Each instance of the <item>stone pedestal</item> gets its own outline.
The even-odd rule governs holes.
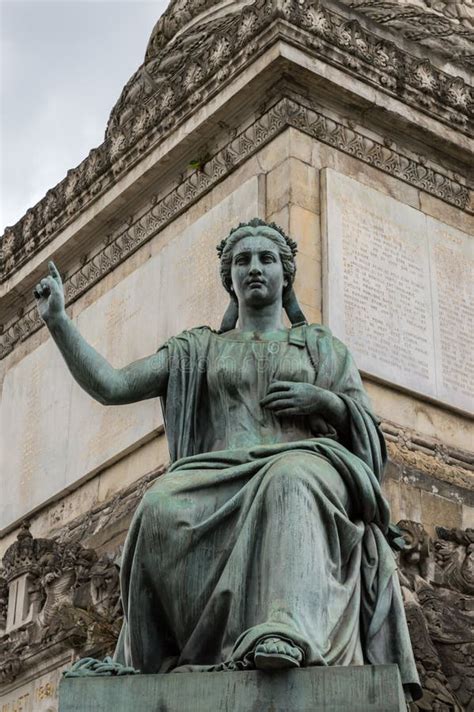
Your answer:
[[[59,692],[59,712],[349,712],[406,712],[406,705],[397,665],[315,668],[267,673],[259,671],[216,673],[186,673],[162,675],[141,675],[118,677],[91,677],[62,679]]]

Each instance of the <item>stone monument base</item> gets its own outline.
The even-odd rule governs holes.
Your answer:
[[[356,667],[318,667],[296,670],[269,672],[256,671],[209,673],[183,673],[160,675],[137,675],[118,677],[98,677],[66,678],[61,681],[59,693],[59,712],[406,712],[406,705],[397,665]]]

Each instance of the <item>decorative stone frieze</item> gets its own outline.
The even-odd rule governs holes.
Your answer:
[[[377,23],[398,31],[409,40],[420,44],[455,60],[456,63],[471,71],[474,66],[474,6],[467,0],[413,0],[401,3],[400,0],[341,0],[354,10],[368,17]]]
[[[431,194],[461,209],[469,209],[470,191],[464,184],[424,162],[363,134],[352,127],[339,122],[319,111],[302,99],[283,97],[206,161],[204,165],[183,178],[178,185],[160,199],[151,202],[147,210],[136,220],[130,219],[113,238],[105,238],[101,247],[72,274],[65,281],[67,304],[72,303],[191,205],[198,200],[252,155],[290,126],[298,129],[318,140]],[[9,354],[19,341],[23,341],[43,326],[33,301],[0,330],[0,360]],[[9,255],[14,261],[14,253]]]
[[[129,80],[111,114],[104,142],[74,169],[14,226],[7,228],[3,237],[1,254],[3,282],[48,243],[88,206],[107,190],[144,155],[202,105],[264,50],[280,39],[299,45],[306,52],[355,76],[359,79],[461,131],[469,133],[471,129],[472,91],[463,78],[435,66],[429,58],[410,53],[396,42],[397,31],[391,41],[366,28],[355,19],[353,10],[339,3],[337,11],[329,0],[259,0],[229,4],[227,12],[211,13],[220,4],[208,2],[172,3],[152,34],[145,62]],[[394,172],[404,171],[403,160],[395,159]],[[427,168],[425,181],[428,185],[437,179]],[[353,146],[354,154],[365,149]],[[376,154],[372,161],[385,160]],[[391,24],[384,18],[384,29]]]

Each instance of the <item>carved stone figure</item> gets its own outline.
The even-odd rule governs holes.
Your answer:
[[[474,532],[471,528],[466,530],[437,528],[438,538],[431,542],[421,524],[410,521],[401,521],[397,525],[402,531],[408,546],[400,555],[400,575],[407,619],[424,693],[422,699],[412,707],[413,711],[434,710],[441,712],[471,712],[474,708],[474,667],[473,663],[474,643],[474,589],[472,585],[472,547]]]
[[[117,566],[105,556],[98,559],[95,552],[76,543],[62,544],[53,539],[35,538],[30,533],[28,523],[23,523],[16,541],[5,552],[0,570],[0,683],[10,683],[20,674],[61,649],[73,650],[80,655],[114,648],[119,632],[121,620]]]
[[[296,244],[277,227],[256,219],[235,229],[218,247],[223,285],[231,299],[219,333],[207,327],[194,328],[168,340],[155,354],[116,370],[85,341],[65,314],[61,280],[55,265],[35,289],[39,310],[77,383],[100,402],[109,406],[161,396],[172,464],[145,495],[135,515],[125,544],[121,574],[121,590],[125,618],[115,659],[146,673],[191,670],[273,669],[304,666],[398,663],[407,694],[418,698],[420,689],[408,634],[393,553],[388,542],[389,509],[379,487],[385,460],[384,442],[350,353],[324,326],[307,324],[293,294]],[[281,318],[284,307],[293,326],[286,329]]]

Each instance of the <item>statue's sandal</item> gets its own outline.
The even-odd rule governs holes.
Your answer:
[[[257,669],[279,669],[300,667],[303,661],[303,651],[291,642],[277,637],[268,637],[258,642],[255,648],[254,657],[254,664]]]

